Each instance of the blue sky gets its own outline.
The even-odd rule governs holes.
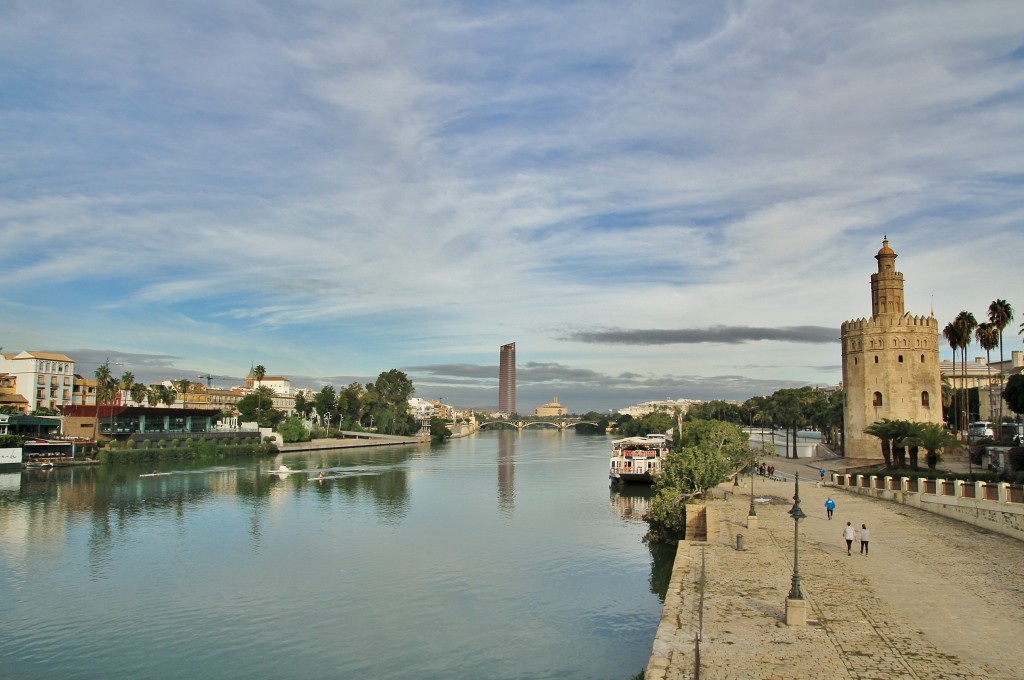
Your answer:
[[[1007,299],[1019,312],[1005,339],[1007,352],[1023,347],[1015,332],[1024,313],[1024,2],[805,3],[801,2],[344,2],[332,0],[5,1],[0,14],[0,347],[68,352],[86,376],[106,357],[147,380],[214,374],[218,386],[234,385],[256,363],[302,387],[365,382],[394,367],[408,372],[421,396],[462,405],[497,405],[498,346],[517,342],[520,411],[557,397],[574,411],[604,410],[656,398],[745,398],[787,386],[836,384],[840,379],[839,325],[870,314],[869,277],[886,234],[906,279],[906,307],[916,315],[934,311],[941,327],[965,308],[982,319],[992,299]]]

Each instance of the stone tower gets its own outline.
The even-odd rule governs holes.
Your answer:
[[[846,457],[883,459],[879,438],[864,434],[864,428],[883,419],[942,423],[942,410],[938,323],[934,316],[913,316],[904,311],[904,275],[895,269],[896,254],[890,247],[886,237],[876,256],[878,272],[871,276],[872,317],[844,322],[841,327],[843,384],[845,395],[844,417]]]

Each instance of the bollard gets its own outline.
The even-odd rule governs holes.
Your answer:
[[[744,550],[744,534],[737,534],[736,539],[736,548],[739,552]]]

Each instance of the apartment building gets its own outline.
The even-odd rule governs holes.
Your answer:
[[[75,361],[65,355],[58,353],[25,350],[18,353],[0,353],[0,374],[6,374],[8,385],[13,381],[13,391],[25,398],[25,412],[31,412],[40,408],[56,409],[73,403],[74,377]]]

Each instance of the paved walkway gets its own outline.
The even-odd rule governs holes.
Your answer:
[[[899,504],[817,485],[819,465],[832,469],[846,462],[772,460],[779,471],[801,474],[800,505],[808,517],[800,523],[799,563],[803,594],[808,603],[808,627],[785,626],[785,600],[791,585],[794,523],[787,513],[792,506],[793,482],[754,477],[755,498],[772,498],[772,503],[756,503],[759,529],[747,530],[746,517],[750,505],[749,476],[741,487],[722,486],[732,492],[730,500],[715,502],[721,513],[719,538],[713,543],[692,545],[693,566],[682,588],[691,589],[699,573],[702,550],[707,564],[701,674],[704,679],[776,678],[1024,678],[1024,543]],[[870,555],[847,554],[841,532],[847,521],[867,524],[871,532]],[[669,666],[665,678],[689,678],[691,669]],[[832,520],[827,520],[823,504],[830,494],[838,504]],[[744,535],[745,551],[736,551],[736,533]],[[684,596],[685,607],[696,606],[690,589]]]

